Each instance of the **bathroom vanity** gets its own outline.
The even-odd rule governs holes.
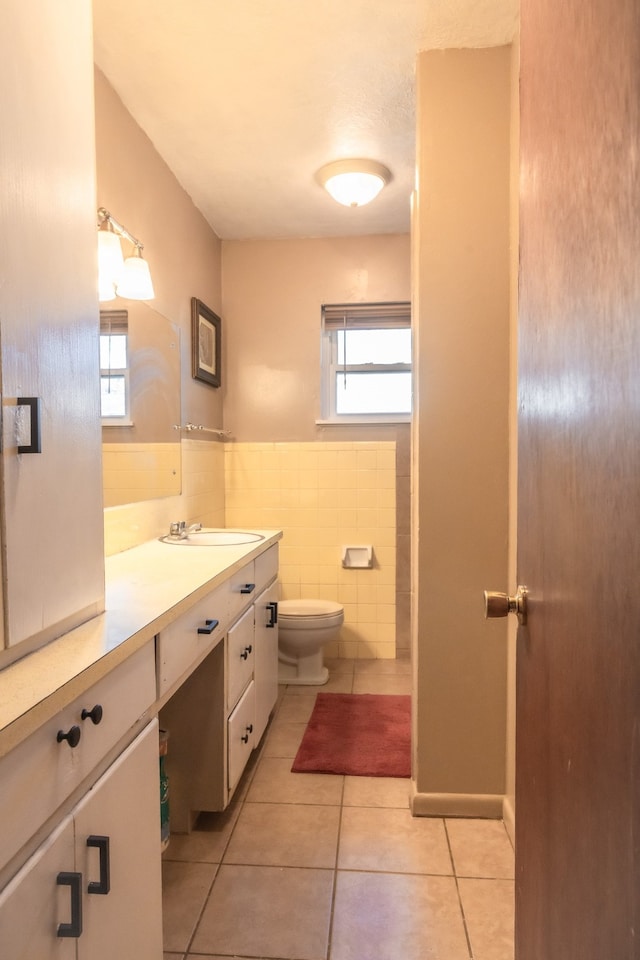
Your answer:
[[[169,729],[168,770],[172,831],[189,831],[199,811],[226,808],[252,751],[259,742],[277,697],[277,584],[279,531],[257,531],[260,541],[223,547],[179,546],[153,541],[106,559],[106,612],[0,672],[0,955],[7,960],[114,957],[162,960],[159,782],[159,726]]]

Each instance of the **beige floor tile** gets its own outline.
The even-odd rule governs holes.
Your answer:
[[[330,960],[470,960],[454,878],[344,872],[340,871],[337,878]]]
[[[514,853],[503,823],[497,820],[465,819],[446,819],[446,826],[452,851],[456,875],[467,877],[514,879]]]
[[[221,862],[223,854],[240,810],[240,803],[232,802],[225,812],[217,813],[201,813],[191,834],[175,834],[171,836],[170,844],[163,856],[163,861],[180,861],[217,863]]]
[[[322,868],[334,869],[336,863],[340,810],[339,806],[320,806],[304,804],[267,804],[246,802],[243,807],[224,859],[226,863]]]
[[[407,778],[361,777],[345,776],[345,786],[343,800],[343,805],[361,807],[394,807],[408,810],[411,781]]]
[[[514,882],[509,880],[490,880],[463,878],[458,881],[461,900],[473,953],[474,960],[513,960],[514,954]]]
[[[282,958],[286,960],[321,960],[326,957],[331,909],[333,871],[228,865],[222,864],[193,942],[193,952],[206,954],[214,949],[221,955]]]
[[[288,693],[283,698],[275,718],[279,722],[302,722],[307,723],[315,706],[316,696],[315,691],[313,694],[303,693],[293,695]]]
[[[306,723],[290,723],[276,719],[272,725],[264,745],[262,756],[267,757],[294,758],[299,747],[307,725]]]
[[[408,674],[391,675],[373,674],[371,675],[367,674],[361,675],[355,674],[353,684],[353,693],[360,694],[381,694],[410,695],[412,687],[412,677]]]
[[[184,955],[181,953],[171,953],[163,952],[163,960],[183,960]]]
[[[345,807],[342,812],[338,859],[338,869],[448,875],[454,875],[443,820],[435,818],[413,818],[409,810]]]
[[[324,658],[324,664],[329,671],[330,675],[343,674],[348,674],[353,675],[355,662],[353,659],[341,658]]]
[[[184,952],[187,948],[205,902],[218,867],[211,864],[191,864],[179,862],[165,862],[162,867],[163,887],[163,944],[166,952]]]
[[[354,661],[354,667],[355,677],[372,676],[384,676],[397,675],[404,676],[411,675],[411,664],[409,660],[405,659],[362,659]]]
[[[344,777],[336,775],[298,773],[291,773],[291,759],[263,757],[259,764],[247,795],[247,801],[266,803],[300,803],[328,805],[339,805],[341,801]]]
[[[308,695],[310,690],[313,690],[314,694],[321,692],[346,693],[352,693],[353,673],[338,673],[332,674],[330,670],[329,680],[324,684],[310,687],[305,685],[288,685],[286,689],[286,696],[293,696]]]

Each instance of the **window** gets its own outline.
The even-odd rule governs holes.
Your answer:
[[[129,402],[128,326],[128,315],[126,310],[100,311],[100,373],[101,395],[101,414],[103,425],[124,425],[130,423]]]
[[[395,421],[410,419],[412,403],[412,386],[410,304],[406,302],[387,303],[323,305],[322,310],[322,355],[323,419],[335,422]]]

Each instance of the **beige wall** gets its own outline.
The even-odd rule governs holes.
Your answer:
[[[95,72],[96,91],[97,199],[144,244],[155,287],[154,308],[179,326],[181,338],[181,416],[183,424],[189,421],[215,428],[222,426],[222,392],[191,378],[191,297],[198,297],[217,313],[221,312],[221,243],[100,71]],[[182,454],[182,495],[107,509],[105,513],[105,542],[107,554],[127,548],[166,531],[171,520],[186,519],[219,526],[224,524],[224,459],[222,445],[217,453],[204,451],[201,457],[207,468],[193,465],[198,447],[216,446],[204,441],[186,441],[183,433]],[[105,306],[116,308],[127,306],[128,301],[116,299]]]
[[[414,522],[417,596],[413,638],[415,662],[414,812],[484,813],[500,817],[505,784],[506,668],[506,623],[483,621],[482,589],[503,589],[507,579],[508,500],[509,263],[510,49],[431,51],[420,55],[418,65],[418,185],[415,223],[419,393],[415,432]]]
[[[322,303],[408,300],[410,296],[409,236],[403,235],[320,239],[254,241],[224,241],[222,256],[224,285],[223,294],[224,314],[223,333],[225,426],[237,440],[270,441],[331,439],[395,439],[395,429],[359,428],[357,437],[345,434],[345,427],[325,428],[315,426],[320,414],[320,310]]]

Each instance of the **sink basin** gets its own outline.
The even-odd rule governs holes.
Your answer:
[[[207,546],[232,546],[253,543],[265,538],[261,535],[246,531],[238,531],[222,529],[204,529],[189,533],[187,537],[182,539],[167,535],[160,538],[161,542],[174,545]]]

